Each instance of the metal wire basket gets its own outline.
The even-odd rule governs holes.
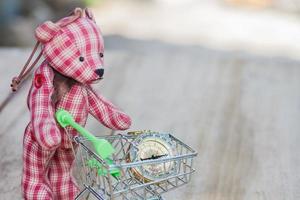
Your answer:
[[[104,160],[95,153],[90,142],[82,137],[75,137],[75,140],[78,145],[76,156],[76,161],[73,173],[78,181],[82,190],[76,199],[124,200],[139,200],[146,199],[148,200],[161,199],[161,194],[188,183],[191,179],[191,174],[195,172],[193,165],[193,160],[197,154],[193,149],[170,134],[166,134],[149,131],[145,132],[134,132],[130,134],[122,134],[99,137],[108,140],[116,150],[112,158],[108,160]],[[156,148],[155,145],[161,145],[167,143],[169,149],[163,147],[163,151],[169,150],[169,154],[157,156],[152,156],[143,159],[144,152],[140,153],[142,148],[149,152]],[[149,144],[142,146],[141,141],[147,141]],[[152,138],[152,144],[150,144],[149,136]],[[148,145],[153,145],[147,150],[146,149]],[[159,143],[153,143],[154,141]]]

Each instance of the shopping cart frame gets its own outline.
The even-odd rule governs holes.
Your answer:
[[[170,134],[167,134],[175,144],[178,154],[174,156],[152,160],[136,161],[132,161],[129,159],[130,153],[130,148],[137,148],[134,141],[139,135],[131,134],[115,134],[117,135],[101,136],[97,138],[108,140],[117,151],[113,154],[113,164],[109,164],[95,153],[89,143],[89,141],[82,137],[78,136],[74,138],[75,142],[78,144],[76,168],[84,171],[79,174],[83,175],[81,186],[81,190],[76,199],[80,199],[85,196],[88,198],[91,193],[96,199],[103,200],[117,200],[121,199],[128,200],[139,199],[137,200],[161,199],[161,195],[166,192],[186,184],[191,180],[191,175],[196,171],[193,167],[193,159],[197,156],[197,152],[177,138]],[[174,173],[164,177],[154,180],[145,180],[143,174],[138,179],[133,169],[136,169],[143,166],[147,166],[157,164],[163,164],[164,166],[168,163],[172,163],[175,168]],[[96,168],[91,168],[85,165],[89,159],[96,159],[107,173],[99,175]],[[121,177],[115,177],[110,174],[111,169],[120,169]]]

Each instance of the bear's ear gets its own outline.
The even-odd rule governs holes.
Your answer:
[[[95,22],[95,19],[93,14],[91,10],[87,8],[85,8],[85,13],[86,17],[87,17],[93,21]]]
[[[83,17],[83,10],[82,9],[77,7],[77,8],[74,9],[73,14],[75,16]]]
[[[60,30],[60,26],[59,25],[54,23],[50,21],[46,21],[37,27],[35,31],[35,36],[38,41],[42,43],[46,43],[52,39],[59,31]]]

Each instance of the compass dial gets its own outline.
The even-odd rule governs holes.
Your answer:
[[[136,138],[134,142],[137,148],[131,148],[130,153],[130,158],[131,162],[140,161],[154,161],[162,158],[162,162],[160,162],[149,164],[144,164],[131,170],[137,178],[149,181],[154,180],[168,176],[175,172],[175,165],[176,165],[174,161],[163,161],[164,158],[170,158],[176,155],[175,147],[173,142],[168,134],[152,133],[142,134]]]

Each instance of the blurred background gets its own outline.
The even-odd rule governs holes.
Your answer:
[[[0,125],[0,199],[21,199],[20,189],[22,141],[23,132],[29,120],[29,114],[25,101],[30,85],[30,78],[17,93],[12,95],[9,87],[12,76],[17,75],[26,61],[35,42],[33,35],[36,26],[46,20],[56,20],[66,15],[76,7],[90,7],[96,16],[96,20],[104,35],[106,48],[105,56],[106,72],[105,80],[94,87],[131,116],[133,121],[132,130],[147,129],[170,132],[197,150],[199,154],[195,162],[196,172],[190,184],[164,195],[165,199],[214,200],[300,200],[300,65],[300,0],[105,0],[85,0],[81,1],[61,0],[0,0]],[[92,118],[88,122],[87,128],[97,135],[109,134],[111,132]]]

